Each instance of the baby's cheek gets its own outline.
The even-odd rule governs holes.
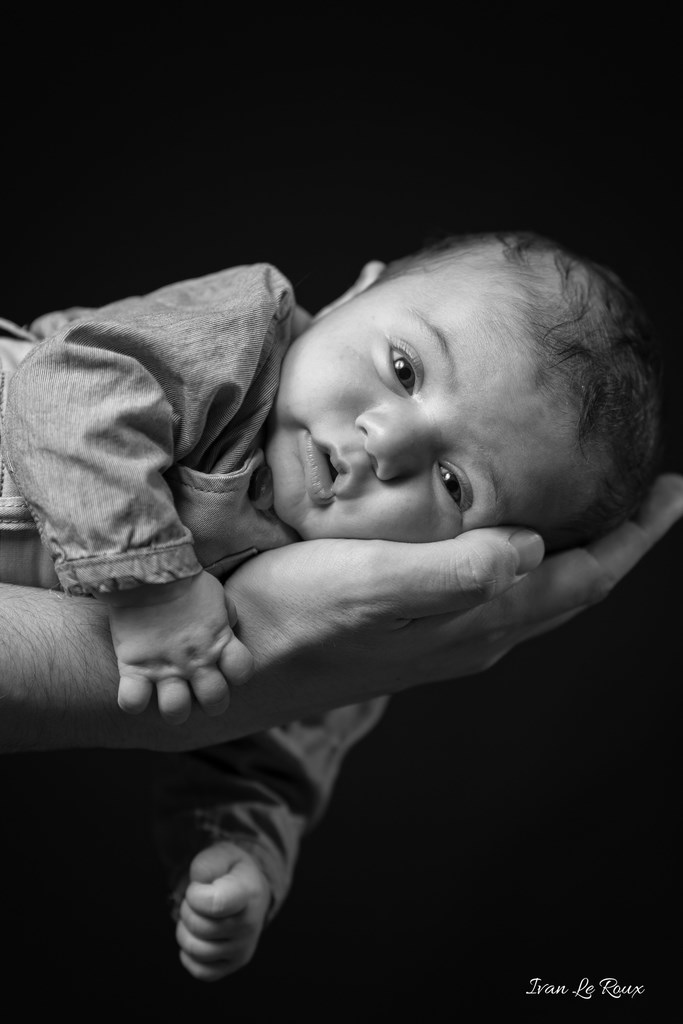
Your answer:
[[[452,512],[437,505],[430,494],[426,500],[409,493],[404,495],[397,493],[389,501],[383,500],[373,512],[371,530],[365,536],[375,538],[403,542],[418,543],[433,542],[452,538],[461,532],[461,518],[454,502]]]

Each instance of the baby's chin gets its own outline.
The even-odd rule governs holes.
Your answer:
[[[282,513],[275,504],[274,509],[279,518],[305,541],[325,539],[369,540],[380,540],[397,543],[429,543],[452,538],[455,534],[449,533],[448,537],[429,535],[424,531],[417,528],[411,530],[399,524],[394,526],[385,524],[380,528],[369,525],[365,522],[339,522],[334,516],[326,517],[323,510],[317,509],[311,514],[306,513],[311,511],[284,509]]]
[[[303,540],[312,539],[310,536],[306,536],[306,523],[302,508],[298,504],[283,500],[282,496],[279,495],[277,487],[274,487],[273,510],[280,522],[295,532],[298,538]]]

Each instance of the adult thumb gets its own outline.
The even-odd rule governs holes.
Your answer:
[[[402,580],[396,580],[395,611],[401,618],[417,618],[435,614],[459,612],[487,602],[505,591],[542,562],[545,551],[541,535],[527,529],[496,527],[469,531],[452,540],[426,544],[402,545]]]

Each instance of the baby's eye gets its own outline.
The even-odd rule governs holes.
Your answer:
[[[462,489],[459,481],[457,475],[450,470],[445,466],[439,466],[442,480],[448,492],[456,503],[460,505],[462,501]]]
[[[397,378],[403,387],[410,392],[414,389],[416,382],[416,374],[411,364],[405,356],[401,355],[397,355],[393,359],[394,370]]]

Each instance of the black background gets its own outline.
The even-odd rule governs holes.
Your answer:
[[[227,1020],[373,1020],[405,1012],[422,1021],[479,1020],[494,1006],[505,1020],[655,1020],[678,1003],[680,908],[676,842],[680,599],[674,590],[683,542],[679,525],[604,603],[551,635],[521,646],[486,674],[414,690],[394,700],[385,722],[350,755],[327,818],[305,844],[292,893],[249,968],[215,986],[196,983],[180,967],[150,828],[152,782],[165,771],[165,755],[103,751],[16,755],[1,760],[3,995],[29,1012],[64,1010],[79,1020],[142,1012],[153,1020],[220,1014]],[[123,12],[105,23],[23,25],[8,35],[4,80],[4,283],[1,314],[21,323],[51,309],[103,303],[237,263],[272,261],[295,283],[300,303],[313,311],[347,288],[366,259],[403,255],[435,232],[531,227],[613,266],[645,301],[665,343],[669,411],[667,469],[683,470],[681,418],[679,164],[674,155],[679,126],[669,42],[674,26],[654,20],[598,28],[591,9],[557,8],[550,22],[519,21],[490,7],[478,18],[421,9],[410,17],[333,7],[304,19],[260,12],[234,21],[188,10],[145,29]],[[645,985],[645,996],[625,999],[524,996],[533,977],[574,988],[583,976]]]

